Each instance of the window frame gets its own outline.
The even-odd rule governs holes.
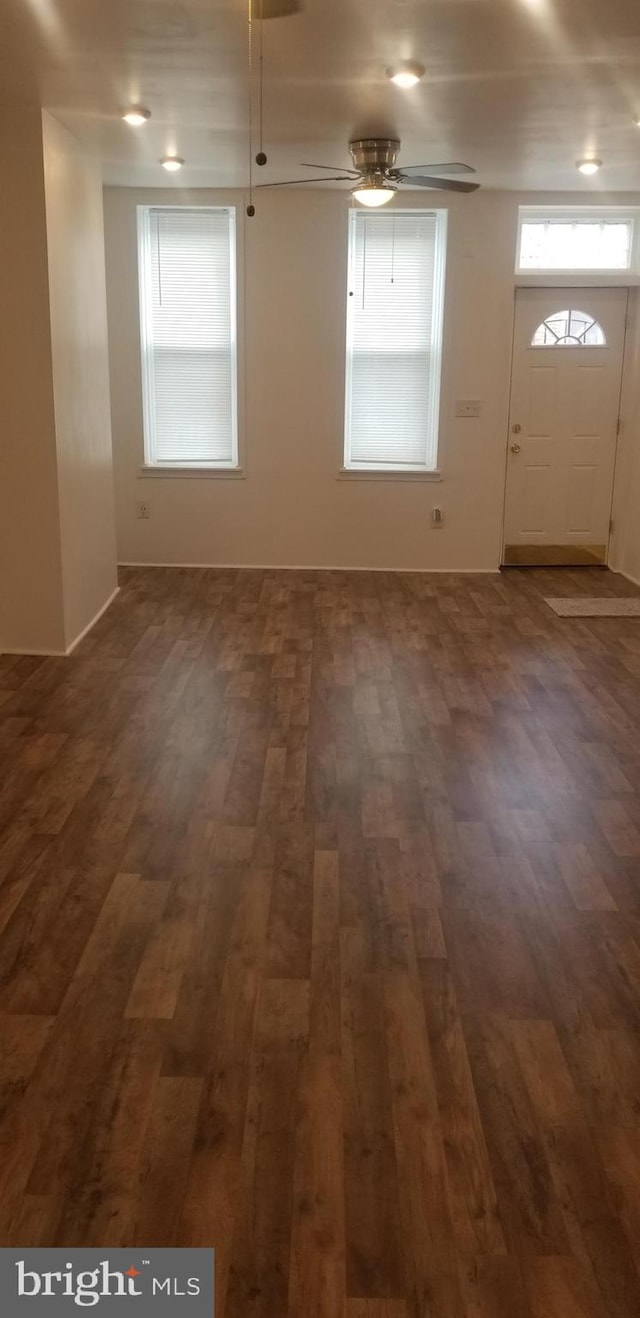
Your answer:
[[[640,208],[632,206],[591,205],[586,206],[520,205],[518,211],[515,263],[516,284],[520,286],[573,286],[578,287],[597,286],[634,285],[640,283]],[[558,222],[600,223],[608,221],[630,223],[631,235],[628,266],[624,267],[539,267],[521,266],[520,261],[523,225],[527,223]]]
[[[348,456],[350,406],[352,378],[351,370],[352,354],[350,350],[353,308],[349,293],[350,275],[355,249],[357,216],[362,215],[369,221],[376,219],[376,214],[353,205],[348,212],[344,365],[345,373],[343,424],[341,440],[339,478],[348,480],[441,481],[442,477],[438,464],[440,444],[440,426],[445,328],[445,292],[447,261],[448,210],[444,208],[424,207],[393,207],[395,215],[426,216],[435,219],[435,238],[432,323],[432,356],[431,379],[434,386],[429,400],[430,450],[424,463],[419,465],[366,462],[352,462]]]
[[[239,258],[240,231],[238,224],[237,206],[230,203],[212,204],[166,203],[162,201],[138,204],[136,208],[136,244],[138,275],[143,451],[140,475],[147,477],[227,478],[242,477],[240,411],[241,394],[240,383],[240,327],[239,318],[242,300],[239,284],[241,265]],[[186,458],[173,462],[157,460],[154,455],[151,402],[152,382],[152,355],[145,346],[150,342],[149,328],[151,323],[150,282],[147,277],[148,269],[149,220],[151,213],[159,211],[202,211],[228,214],[230,222],[230,321],[233,335],[231,347],[232,395],[232,460],[203,462]]]
[[[554,342],[534,343],[535,336],[542,329],[546,329],[550,320],[563,313],[555,312],[541,321],[535,329],[528,349],[536,352],[554,350],[558,348],[577,349],[589,351],[601,351],[609,349],[609,344],[605,330],[596,318],[592,318],[589,329],[596,325],[602,337],[602,342],[593,343],[583,342],[579,340],[572,342],[567,342],[567,335]],[[569,315],[568,325],[571,326],[571,316],[575,314],[585,315],[578,306],[572,305],[561,310]]]

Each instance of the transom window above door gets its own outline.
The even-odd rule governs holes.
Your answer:
[[[519,268],[535,270],[571,269],[580,270],[598,269],[619,270],[627,269],[630,263],[633,228],[632,220],[569,219],[565,220],[524,220],[521,225]]]
[[[606,347],[606,336],[599,322],[588,313],[575,309],[567,309],[555,312],[541,323],[536,329],[531,342],[531,347]]]
[[[516,271],[533,276],[542,272],[581,272],[585,275],[607,272],[617,273],[622,278],[625,272],[632,271],[637,274],[640,260],[638,213],[636,208],[623,209],[603,206],[587,208],[577,207],[562,208],[520,207],[516,265]]]
[[[640,207],[600,205],[592,201],[588,206],[520,206],[515,258],[516,285],[520,286],[555,287],[600,287],[607,286],[640,286]]]

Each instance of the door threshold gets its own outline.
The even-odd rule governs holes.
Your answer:
[[[504,546],[503,566],[526,567],[606,567],[606,545],[549,545],[513,544]]]

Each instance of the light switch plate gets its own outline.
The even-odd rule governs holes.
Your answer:
[[[480,400],[474,400],[462,399],[456,401],[455,410],[456,417],[461,418],[480,418],[482,405]]]

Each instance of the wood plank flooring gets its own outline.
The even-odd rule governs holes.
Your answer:
[[[0,1245],[216,1245],[217,1318],[637,1318],[640,1313],[640,619],[557,619],[543,603],[543,594],[630,594],[629,583],[606,572],[513,571],[496,576],[128,569],[115,604],[69,660],[0,657]]]

